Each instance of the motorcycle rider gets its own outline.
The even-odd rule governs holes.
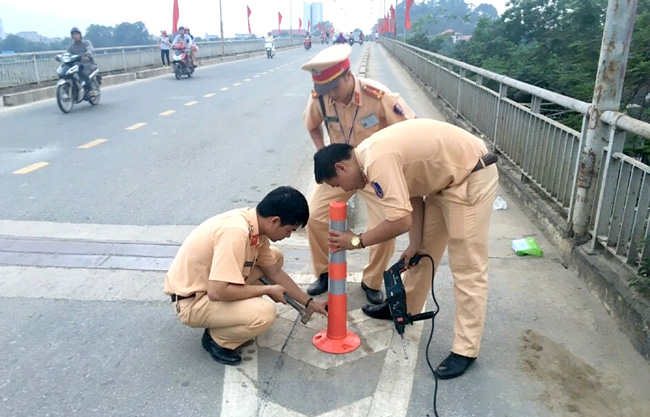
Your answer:
[[[344,35],[343,36],[343,32],[340,32],[337,38],[334,43],[345,44],[347,42]]]
[[[68,47],[67,52],[73,55],[81,55],[81,61],[79,62],[81,79],[82,79],[82,84],[87,93],[91,91],[91,84],[89,78],[90,74],[97,69],[97,65],[94,62],[93,56],[94,50],[92,43],[88,40],[84,40],[80,31],[77,27],[72,27],[70,32],[73,43]]]
[[[305,35],[304,42],[304,44],[309,46],[309,49],[311,46],[311,41],[312,43],[311,36],[311,35],[308,31]]]
[[[179,49],[178,45],[181,38],[183,39],[183,44],[186,49],[186,58],[191,66],[194,67],[194,62],[191,51],[192,47],[192,38],[189,34],[185,33],[185,28],[182,26],[178,28],[178,32],[174,38],[172,44],[174,45],[174,49]]]
[[[265,38],[265,42],[271,42],[271,52],[273,56],[275,53],[274,38],[271,32],[268,32],[266,37]]]
[[[198,51],[198,47],[194,41],[194,36],[191,34],[190,27],[185,26],[185,30],[186,34],[190,37],[192,41],[191,50],[191,58],[192,64],[195,68],[197,66],[194,64],[196,61],[196,52]]]

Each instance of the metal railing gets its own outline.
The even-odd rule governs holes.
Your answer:
[[[28,84],[47,82],[57,78],[56,69],[59,65],[53,58],[63,51],[45,51],[47,52],[25,53],[0,56],[0,88],[12,87]],[[150,67],[162,67],[159,47],[155,45],[112,48],[95,48],[94,60],[102,72],[126,71]],[[231,40],[222,42],[197,42],[198,50],[196,54],[197,58],[204,59],[255,52],[264,50],[264,39],[255,39],[253,40]],[[275,40],[275,48],[280,48],[303,44],[303,38],[281,38]]]
[[[590,104],[546,90],[400,42],[384,38],[381,43],[424,83],[435,91],[437,95],[486,138],[500,154],[517,168],[522,176],[548,197],[565,218],[567,230],[572,218],[580,153],[589,121]],[[604,111],[600,119],[610,127],[610,136],[603,155],[598,186],[600,191],[590,225],[592,249],[604,248],[638,272],[643,260],[650,262],[650,230],[648,226],[650,207],[650,167],[621,153],[628,132],[650,140],[650,125],[618,112]],[[582,128],[580,132],[570,128],[542,113],[542,105],[552,106],[556,112],[571,112],[582,115]],[[530,101],[521,103],[509,98],[509,92],[516,92],[512,96],[530,97]]]

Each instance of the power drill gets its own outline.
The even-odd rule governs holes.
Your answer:
[[[387,296],[387,301],[389,308],[396,330],[402,339],[403,348],[406,356],[406,348],[404,344],[404,332],[406,324],[411,324],[416,321],[430,319],[434,317],[434,312],[429,312],[413,315],[408,314],[405,290],[401,277],[401,273],[407,269],[404,262],[401,258],[400,260],[383,273],[383,277]],[[418,264],[422,257],[421,255],[414,255],[409,262],[409,266],[414,266]]]

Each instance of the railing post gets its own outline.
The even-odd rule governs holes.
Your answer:
[[[500,124],[501,114],[501,108],[503,100],[507,97],[507,92],[508,88],[506,84],[500,83],[499,86],[499,99],[497,103],[496,113],[494,127],[493,140],[495,152],[498,150],[498,137]]]
[[[122,53],[123,61],[124,70],[127,71],[127,67],[125,53],[125,49],[122,49]]]
[[[36,58],[36,54],[33,55],[33,60],[35,72],[36,78],[36,82],[40,84],[40,79],[39,75],[38,66]]]
[[[577,241],[587,241],[590,228],[593,209],[598,192],[596,188],[598,181],[600,162],[608,136],[608,126],[600,120],[601,113],[606,110],[617,111],[620,105],[625,71],[627,64],[637,5],[637,0],[609,0],[600,53],[599,63],[592,102],[584,145],[581,149],[581,153],[579,161],[573,218],[569,233],[576,237]]]

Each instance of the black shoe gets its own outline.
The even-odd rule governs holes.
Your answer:
[[[322,294],[328,290],[328,272],[323,272],[316,281],[309,286],[307,290],[307,294],[313,296]]]
[[[213,359],[218,362],[228,365],[237,365],[242,361],[241,357],[235,350],[224,348],[218,345],[211,337],[207,328],[203,335],[202,340],[202,344],[205,350],[209,352]]]
[[[388,320],[392,320],[392,318],[389,307],[387,302],[384,302],[378,305],[366,305],[362,307],[363,313],[372,318],[379,319]]]
[[[367,300],[371,303],[374,304],[381,304],[385,301],[383,294],[381,290],[375,290],[370,288],[366,286],[366,284],[362,282],[361,287],[365,292]]]
[[[456,354],[452,351],[449,356],[435,369],[435,375],[440,379],[451,379],[462,375],[470,366],[474,362],[476,358],[472,358]]]

